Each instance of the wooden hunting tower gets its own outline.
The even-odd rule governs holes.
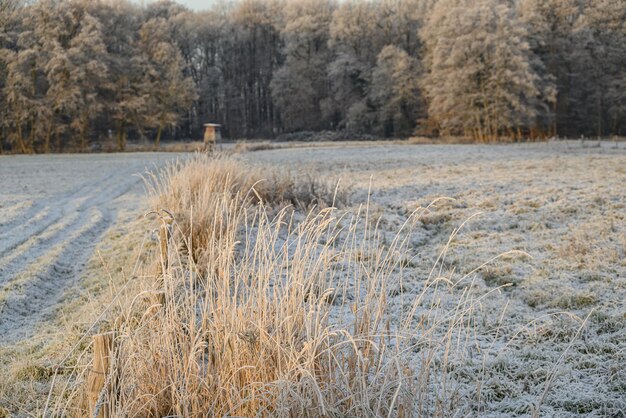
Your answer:
[[[204,124],[205,129],[204,138],[204,142],[205,146],[211,146],[216,144],[221,138],[221,125],[212,123]]]

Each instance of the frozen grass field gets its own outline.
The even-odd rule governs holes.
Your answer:
[[[626,408],[626,149],[623,144],[584,145],[577,142],[514,145],[370,145],[271,149],[237,155],[251,166],[268,166],[300,176],[311,176],[349,188],[351,197],[341,209],[353,214],[367,206],[369,221],[379,225],[380,246],[389,245],[408,217],[418,208],[432,204],[413,226],[397,268],[391,269],[384,292],[392,330],[426,286],[430,276],[442,277],[441,284],[425,292],[424,303],[444,315],[466,301],[473,301],[453,347],[461,356],[432,360],[446,368],[445,381],[425,383],[443,390],[438,401],[448,403],[441,411],[468,411],[481,416],[528,416],[539,406],[540,416],[623,416]],[[0,383],[0,411],[26,415],[40,411],[47,395],[54,364],[77,343],[108,302],[101,288],[117,286],[130,275],[146,224],[142,216],[147,208],[137,174],[174,156],[142,153],[135,155],[0,157],[0,233],[0,280],[0,372],[9,378]],[[377,247],[358,246],[358,261],[366,264],[376,257]],[[332,302],[329,313],[331,319],[340,317],[341,302]],[[407,355],[412,365],[422,361],[418,350]]]
[[[40,323],[51,317],[64,293],[79,284],[82,269],[105,231],[116,222],[119,210],[138,210],[143,192],[140,174],[176,157],[170,154],[130,154],[126,155],[72,155],[0,157],[0,285],[0,332],[2,345],[32,337]]]
[[[494,261],[466,279],[465,284],[481,295],[501,285],[507,285],[483,300],[475,329],[479,340],[499,335],[499,341],[511,341],[486,359],[487,363],[470,366],[459,365],[455,372],[465,385],[460,391],[480,391],[488,406],[483,415],[506,416],[531,413],[529,406],[541,396],[549,379],[551,383],[542,408],[542,416],[624,416],[626,408],[626,154],[623,143],[617,150],[611,143],[586,147],[579,142],[491,146],[421,146],[367,147],[354,149],[279,150],[254,153],[249,158],[254,161],[302,168],[353,184],[353,204],[364,203],[371,188],[371,208],[388,230],[395,231],[411,211],[445,195],[455,200],[438,202],[424,218],[413,239],[403,292],[417,293],[453,230],[469,219],[452,242],[441,275],[459,278],[497,255],[512,250],[521,250],[531,257],[504,257]],[[453,307],[466,286],[462,286],[445,296]],[[484,378],[481,388],[476,388],[471,376]],[[580,324],[590,315],[582,330]]]

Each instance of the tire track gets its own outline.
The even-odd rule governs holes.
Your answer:
[[[0,241],[0,256],[20,245],[30,238],[41,233],[57,222],[72,209],[72,204],[76,204],[75,200],[86,196],[86,192],[94,188],[94,182],[85,182],[80,188],[74,191],[56,196],[52,199],[42,199],[37,201],[22,215],[0,226],[0,236],[7,235],[11,231],[10,238]],[[101,179],[97,180],[96,184],[105,184],[110,181],[110,177],[104,177]],[[49,202],[53,202],[57,210],[53,210]],[[75,209],[80,210],[82,206],[78,205]]]
[[[19,244],[8,247],[4,252],[0,251],[0,285],[9,283],[16,274],[31,265],[38,264],[39,260],[44,257],[51,248],[67,240],[67,236],[84,226],[87,221],[86,217],[89,209],[102,206],[127,192],[137,182],[136,178],[131,180],[121,181],[107,187],[92,188],[90,195],[77,198],[81,201],[73,203],[70,199],[58,200],[63,206],[63,210],[53,217],[54,221],[47,222],[44,226],[38,226],[29,230],[21,231],[16,240]],[[72,205],[75,209],[69,209]]]
[[[3,184],[3,192],[12,186],[16,197],[22,188],[26,189],[34,183],[38,194],[31,205],[23,205],[22,213],[0,213],[0,346],[9,345],[30,337],[42,326],[55,315],[60,302],[67,291],[79,285],[87,262],[90,258],[94,248],[108,228],[116,222],[118,210],[123,206],[134,205],[133,199],[117,199],[130,192],[138,193],[141,180],[136,174],[165,161],[173,159],[173,155],[139,154],[112,156],[76,156],[75,161],[64,156],[45,156],[37,160],[49,165],[53,175],[59,179],[59,184],[55,186],[55,177],[47,178],[46,182],[54,185],[49,192],[36,183],[41,179],[34,175],[24,180],[25,185]],[[0,167],[0,179],[10,177],[12,169],[19,168],[22,163],[17,159],[2,159],[10,163]],[[21,200],[31,199],[27,194],[19,193]],[[62,183],[69,177],[72,182]],[[70,178],[74,175],[84,176]]]
[[[103,213],[94,208],[89,214],[90,221],[82,228],[78,229],[59,245],[58,254],[49,264],[45,265],[25,281],[14,286],[7,294],[4,300],[0,301],[0,333],[3,337],[3,344],[10,344],[22,339],[31,337],[37,324],[50,318],[65,290],[71,286],[76,284],[93,248],[112,221],[113,213]]]

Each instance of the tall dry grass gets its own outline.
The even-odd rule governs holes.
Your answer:
[[[273,169],[251,166],[244,161],[222,155],[211,157],[204,155],[197,155],[191,160],[171,165],[156,174],[151,174],[145,179],[154,207],[160,215],[171,216],[175,222],[174,241],[177,245],[194,249],[194,261],[199,262],[201,257],[220,257],[214,251],[223,252],[216,244],[223,235],[236,232],[238,227],[244,220],[244,215],[251,214],[250,209],[261,204],[267,209],[289,205],[304,211],[314,207],[321,208],[345,204],[348,198],[347,189],[340,190],[332,184],[315,179],[312,175],[303,174],[298,177],[292,174]]]
[[[422,290],[391,305],[387,299],[404,288],[404,266],[412,229],[426,209],[417,209],[391,239],[364,206],[354,214],[346,214],[332,207],[334,190],[328,187],[318,196],[311,191],[317,187],[224,157],[213,159],[200,157],[169,168],[149,181],[156,211],[167,210],[174,219],[169,244],[170,250],[164,274],[138,276],[143,291],[125,298],[112,328],[116,335],[109,376],[100,403],[115,416],[286,416],[444,416],[471,411],[471,400],[459,392],[450,373],[454,365],[463,362],[473,339],[473,317],[480,303],[469,290],[461,291],[455,309],[440,307],[436,295],[439,287],[457,287],[467,276],[453,282],[436,266],[423,281]],[[82,383],[90,367],[85,361],[76,378],[47,409],[53,415],[84,415],[86,395]],[[285,200],[308,208],[323,201],[331,206],[313,209],[303,214],[284,206]],[[154,292],[164,292],[164,299],[152,299]]]

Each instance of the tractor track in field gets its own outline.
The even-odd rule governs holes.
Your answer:
[[[170,154],[116,154],[110,155],[45,156],[25,157],[0,157],[0,345],[7,345],[31,337],[38,327],[53,318],[57,307],[65,292],[79,285],[85,265],[91,256],[94,248],[104,234],[116,221],[119,209],[140,203],[143,194],[140,173],[175,157]],[[21,171],[16,175],[11,169]],[[31,165],[32,170],[24,170]]]

